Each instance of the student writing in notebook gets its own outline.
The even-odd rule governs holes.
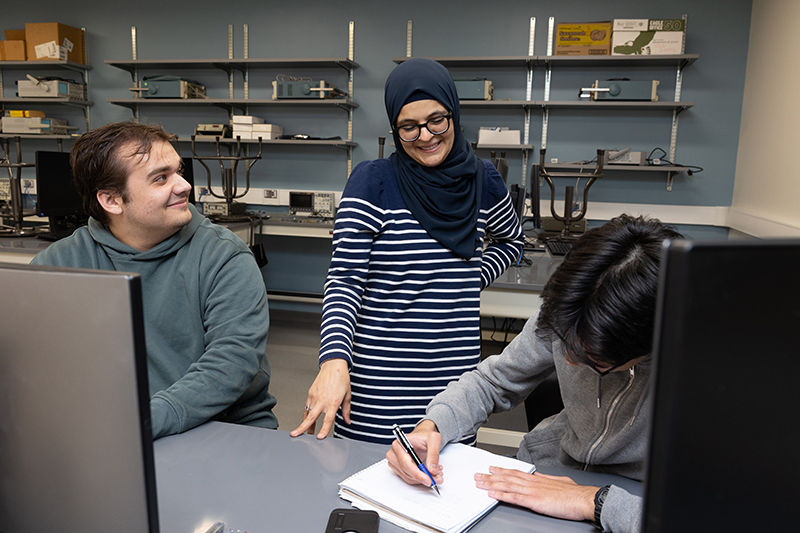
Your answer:
[[[541,311],[529,319],[521,332],[500,355],[487,358],[473,371],[466,373],[430,402],[424,418],[408,437],[438,484],[446,488],[447,474],[437,463],[441,446],[475,432],[491,413],[507,410],[524,400],[548,375],[555,371],[565,409],[541,422],[524,437],[516,456],[541,468],[553,464],[616,474],[640,480],[644,477],[650,409],[649,385],[654,314],[661,246],[664,239],[674,239],[682,236],[657,220],[623,215],[580,237],[543,289]],[[641,519],[641,499],[614,485],[603,487],[578,485],[569,478],[494,468],[475,476],[476,486],[488,490],[491,497],[560,518],[591,521],[606,531],[638,531]],[[396,441],[386,455],[391,468],[409,484],[430,484],[430,480],[420,472]]]

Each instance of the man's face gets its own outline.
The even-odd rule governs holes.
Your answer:
[[[118,155],[126,160],[128,165],[128,174],[124,198],[116,194],[114,201],[118,209],[117,213],[111,213],[110,228],[113,234],[121,241],[141,251],[151,248],[175,233],[191,221],[192,215],[188,208],[188,202],[191,186],[179,173],[182,161],[169,142],[158,141],[153,143],[150,152],[144,155],[134,154],[134,145],[128,145],[121,148]]]

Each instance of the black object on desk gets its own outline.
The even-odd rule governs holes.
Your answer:
[[[35,151],[36,180],[36,212],[48,218],[49,230],[37,232],[36,237],[48,241],[55,241],[68,236],[76,229],[88,223],[88,216],[83,207],[82,201],[74,184],[68,152],[44,151]]]
[[[561,237],[551,237],[544,240],[546,249],[554,256],[564,256],[569,252],[574,240]]]
[[[797,377],[800,371],[797,340],[800,249],[800,239],[762,241],[753,239],[702,243],[683,241],[669,243],[662,257],[654,340],[655,374],[656,378],[643,527],[646,533],[673,531],[785,531],[797,529],[797,435],[795,415],[798,404]]]
[[[347,508],[337,508],[331,512],[325,533],[347,533],[351,532],[360,533],[378,533],[380,519],[377,512],[368,510],[362,510]]]

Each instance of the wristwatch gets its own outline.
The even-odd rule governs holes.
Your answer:
[[[595,508],[594,511],[594,519],[593,523],[596,527],[602,531],[603,529],[601,522],[601,516],[602,508],[608,492],[610,488],[610,485],[607,485],[600,488],[596,493],[594,499]]]

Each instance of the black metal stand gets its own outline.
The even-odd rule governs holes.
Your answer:
[[[539,174],[547,183],[551,191],[550,200],[550,209],[552,217],[556,220],[563,223],[562,236],[569,236],[570,232],[570,224],[582,220],[585,216],[588,203],[588,193],[590,188],[597,179],[604,176],[603,171],[605,150],[597,149],[597,163],[593,173],[589,175],[576,172],[551,172],[546,169],[545,162],[545,157],[546,149],[542,148],[540,152]],[[552,180],[553,177],[566,178],[578,178],[590,176],[590,178],[583,190],[583,200],[580,212],[577,215],[572,213],[573,198],[575,190],[575,186],[567,186],[565,190],[565,196],[564,215],[559,215],[555,209],[555,186]]]
[[[15,137],[16,157],[16,162],[12,164],[9,149],[10,144],[9,139],[2,139],[3,158],[0,162],[0,168],[7,168],[9,183],[10,207],[11,208],[10,217],[2,216],[3,220],[11,217],[13,225],[8,225],[4,222],[0,227],[0,237],[29,237],[35,235],[36,231],[33,227],[27,227],[23,226],[23,219],[25,215],[23,207],[23,202],[21,188],[21,180],[22,168],[31,167],[36,166],[32,163],[22,163],[21,142],[20,137]]]
[[[216,156],[199,156],[196,151],[195,140],[195,135],[191,135],[191,147],[194,159],[198,160],[206,171],[208,193],[212,196],[225,201],[227,214],[210,216],[213,220],[223,222],[232,222],[251,221],[250,217],[246,215],[244,205],[234,201],[243,197],[250,191],[250,172],[255,162],[261,158],[262,152],[262,143],[259,137],[259,152],[256,156],[242,155],[242,146],[241,141],[238,137],[234,148],[230,145],[228,146],[230,155],[226,156],[221,155],[220,144],[220,137],[215,138]],[[220,167],[221,179],[221,193],[216,192],[212,184],[211,171],[205,161],[217,161]],[[245,176],[245,188],[240,192],[237,180],[237,170],[240,161],[246,161]]]

